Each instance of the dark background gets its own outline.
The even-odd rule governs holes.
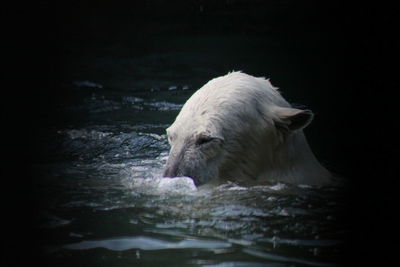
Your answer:
[[[273,84],[279,87],[290,102],[304,105],[316,114],[314,122],[306,132],[310,143],[318,158],[347,181],[348,208],[343,220],[349,227],[348,257],[354,261],[385,262],[386,257],[393,258],[391,240],[397,236],[397,190],[399,183],[395,171],[397,164],[394,157],[398,121],[396,106],[397,92],[399,88],[397,58],[399,44],[396,38],[398,34],[398,10],[384,3],[348,3],[317,1],[230,0],[224,1],[200,0],[176,1],[151,0],[147,1],[133,1],[128,6],[113,2],[61,1],[54,3],[42,1],[29,8],[13,7],[6,11],[11,15],[7,25],[18,25],[17,30],[11,30],[11,39],[17,41],[7,52],[11,58],[10,68],[16,71],[3,99],[2,114],[7,141],[5,151],[9,160],[2,169],[7,176],[19,169],[24,178],[15,182],[35,181],[29,170],[29,164],[41,157],[41,151],[35,144],[43,128],[65,124],[71,119],[58,108],[69,103],[71,93],[63,84],[77,80],[95,80],[113,90],[141,89],[140,80],[162,84],[171,77],[176,80],[189,81],[196,89],[210,79],[233,70],[241,70],[251,75],[270,77]],[[15,205],[26,207],[30,200],[16,195]],[[143,63],[139,59],[146,55],[156,55],[153,63]]]

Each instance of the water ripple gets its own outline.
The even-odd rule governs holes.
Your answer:
[[[115,251],[123,251],[133,249],[151,250],[174,249],[183,249],[194,248],[211,250],[215,249],[224,248],[228,248],[232,246],[228,242],[213,240],[189,239],[176,242],[168,241],[163,240],[144,236],[139,236],[135,237],[126,237],[111,239],[98,240],[82,241],[78,243],[69,244],[62,247],[66,249],[77,250],[84,250],[98,248],[103,248]]]

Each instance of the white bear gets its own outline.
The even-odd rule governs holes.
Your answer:
[[[325,185],[331,181],[331,174],[319,163],[310,149],[302,130],[313,120],[313,113],[309,110],[304,110],[293,108],[270,83],[268,79],[254,77],[241,72],[233,72],[211,80],[191,96],[182,108],[175,121],[167,130],[168,139],[171,146],[170,153],[164,171],[164,177],[173,177],[184,176],[191,177],[197,186],[207,183],[218,184],[229,180],[243,185],[266,184],[281,182],[294,184]]]

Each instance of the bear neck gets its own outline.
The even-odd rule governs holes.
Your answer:
[[[322,186],[328,184],[330,181],[330,173],[320,164],[311,150],[304,135],[303,131],[299,130],[289,135],[284,144],[278,148],[277,155],[278,164],[279,168],[271,171],[273,172],[269,175],[277,177],[276,181],[295,184],[302,184]]]

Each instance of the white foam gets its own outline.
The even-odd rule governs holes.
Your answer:
[[[140,178],[132,179],[131,182],[130,188],[135,191],[142,193],[153,195],[168,194],[186,194],[198,191],[192,179],[188,177],[177,177],[175,178],[147,178],[149,179]]]

